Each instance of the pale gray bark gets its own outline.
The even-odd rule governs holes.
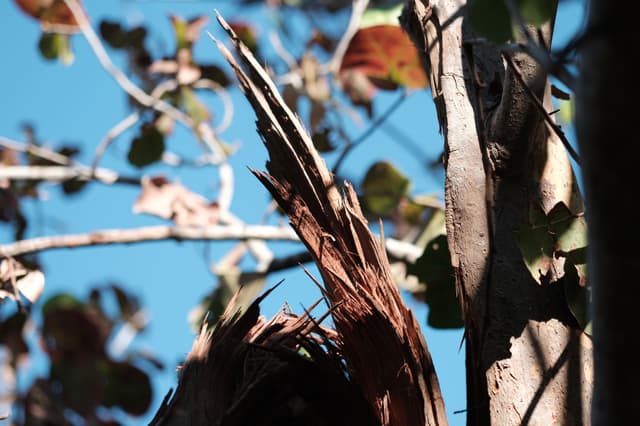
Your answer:
[[[468,42],[472,36],[465,21],[465,2],[442,0],[429,3],[409,1],[401,22],[418,47],[424,51],[445,144],[447,235],[464,315],[467,356],[467,424],[543,424],[583,424],[589,421],[591,379],[590,370],[591,347],[589,338],[582,334],[567,307],[562,287],[556,282],[537,284],[525,266],[514,235],[527,224],[530,205],[537,205],[547,211],[561,200],[576,213],[582,212],[579,194],[566,152],[559,139],[548,130],[541,115],[512,69],[506,69],[500,58],[500,52],[492,46]],[[513,56],[525,82],[546,105],[550,99],[547,77],[541,66],[523,53]],[[551,24],[541,31],[546,46],[550,42]]]

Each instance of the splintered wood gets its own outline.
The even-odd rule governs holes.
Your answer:
[[[220,42],[216,40],[217,45],[236,73],[240,86],[256,113],[258,130],[269,153],[268,172],[252,171],[270,192],[288,216],[291,224],[314,257],[323,279],[325,295],[329,302],[336,331],[335,340],[346,365],[349,380],[358,386],[382,425],[443,425],[447,423],[439,386],[431,358],[417,322],[412,313],[404,304],[398,289],[392,280],[384,246],[370,231],[360,208],[355,191],[347,182],[341,190],[335,183],[323,160],[316,151],[308,134],[300,121],[285,104],[272,80],[222,17],[218,16],[218,21],[230,36],[240,61]]]

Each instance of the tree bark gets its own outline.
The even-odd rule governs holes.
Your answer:
[[[629,424],[628,418],[635,416],[632,409],[640,398],[640,391],[637,384],[640,347],[629,338],[629,327],[636,322],[638,292],[633,283],[640,274],[640,263],[637,248],[640,237],[640,229],[629,220],[636,210],[637,178],[637,158],[633,144],[637,143],[637,103],[640,96],[640,88],[636,82],[639,53],[635,47],[640,41],[640,34],[637,30],[637,15],[615,3],[601,0],[591,0],[587,26],[582,42],[579,69],[579,85],[576,91],[576,129],[581,155],[589,231],[589,277],[593,290],[594,386],[593,405],[593,425]]]
[[[467,365],[467,424],[588,424],[590,401],[590,340],[583,335],[567,306],[559,272],[540,284],[529,274],[516,240],[517,232],[528,225],[530,207],[540,207],[546,214],[560,201],[574,213],[582,212],[580,197],[566,152],[557,136],[549,131],[513,68],[505,68],[498,49],[487,44],[478,44],[465,19],[466,9],[462,2],[443,0],[424,4],[421,0],[409,1],[401,18],[402,25],[422,51],[445,141],[447,236],[465,322]],[[533,59],[521,53],[512,56],[523,81],[547,105],[551,104],[547,74]],[[552,25],[548,24],[540,31],[543,45],[550,45]],[[563,271],[562,259],[556,259],[553,271]]]

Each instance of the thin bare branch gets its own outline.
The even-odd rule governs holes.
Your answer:
[[[197,89],[209,89],[219,96],[223,104],[223,117],[220,123],[212,130],[217,134],[224,132],[231,124],[233,117],[234,109],[232,100],[226,89],[218,83],[209,79],[200,79],[193,83],[193,87]]]
[[[135,185],[140,185],[140,179],[135,177],[126,177],[120,176],[117,172],[107,169],[96,169],[93,174],[88,166],[76,165],[70,165],[68,166],[4,166],[0,168],[0,179],[17,180],[33,180],[57,182],[62,182],[72,179],[87,180],[96,180],[106,184],[123,183]]]
[[[131,96],[142,105],[164,113],[185,126],[195,130],[197,134],[207,146],[217,156],[217,162],[221,162],[226,161],[226,155],[214,132],[206,122],[197,124],[188,115],[164,101],[148,94],[134,83],[118,68],[114,65],[106,51],[100,39],[93,29],[85,13],[76,0],[63,0],[75,18],[82,33],[87,40],[98,60],[105,70],[111,75],[127,94]]]
[[[114,139],[137,123],[140,119],[140,115],[138,112],[134,112],[119,122],[109,130],[97,148],[91,166],[92,173],[94,173],[103,154]]]
[[[134,112],[119,122],[112,128],[107,133],[96,150],[92,164],[92,172],[96,169],[99,162],[104,153],[114,139],[134,125],[139,121],[141,115],[137,112]],[[160,99],[165,92],[173,90],[177,87],[177,81],[174,79],[159,84],[153,89],[151,96],[155,99]]]
[[[186,123],[192,123],[191,118],[179,110],[164,101],[154,98],[141,89],[134,83],[118,68],[114,65],[106,51],[100,39],[93,29],[85,13],[76,0],[63,0],[73,15],[79,27],[103,68],[107,71],[126,92],[142,105],[152,108],[167,114],[178,121]]]
[[[353,0],[352,11],[347,28],[339,42],[331,59],[321,67],[322,72],[329,73],[335,73],[337,72],[351,40],[358,30],[361,19],[364,12],[368,6],[370,0]]]
[[[503,56],[509,66],[512,70],[527,94],[541,114],[545,121],[557,135],[567,150],[573,160],[580,166],[581,162],[579,155],[571,145],[561,128],[552,120],[551,116],[547,111],[541,101],[525,81],[523,77],[522,72],[516,63],[514,62],[509,54],[503,52]]]
[[[214,240],[218,241],[231,240],[247,240],[251,239],[264,240],[298,241],[298,235],[290,227],[260,226],[218,226],[202,227],[156,226],[128,229],[109,229],[80,234],[41,237],[19,241],[8,244],[0,245],[0,257],[10,257],[59,248],[71,248],[102,245],[125,244],[164,240]]]
[[[28,153],[37,157],[62,165],[69,165],[74,162],[69,157],[48,149],[29,143],[24,143],[16,141],[0,136],[0,145],[11,150],[21,152]]]
[[[353,149],[357,146],[362,143],[377,130],[408,97],[412,93],[404,89],[401,94],[382,114],[378,115],[366,131],[357,138],[346,145],[333,167],[332,173],[337,174],[342,164]]]
[[[0,257],[12,257],[54,249],[83,247],[101,245],[129,244],[163,240],[194,241],[248,241],[263,244],[267,241],[286,241],[299,242],[299,237],[292,228],[286,226],[250,225],[218,225],[207,227],[156,226],[128,229],[114,229],[100,230],[82,234],[77,234],[39,237],[0,245]],[[385,237],[386,248],[391,257],[412,262],[423,253],[421,248],[411,244]],[[259,269],[260,271],[271,272],[288,268],[306,262],[307,256],[301,253],[278,260],[268,259],[268,266]]]
[[[294,70],[298,68],[298,63],[288,50],[284,47],[280,38],[276,31],[269,31],[269,39],[274,50],[277,55],[286,63],[290,70]]]

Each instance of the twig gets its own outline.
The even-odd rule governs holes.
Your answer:
[[[221,84],[209,79],[200,79],[193,83],[193,87],[197,89],[208,89],[216,93],[220,98],[223,104],[224,115],[220,123],[212,130],[217,134],[224,132],[232,123],[234,109],[232,100],[227,91]]]
[[[552,120],[550,115],[546,110],[543,104],[537,96],[526,83],[523,77],[522,73],[517,64],[515,64],[509,54],[503,51],[503,55],[509,67],[513,70],[515,75],[526,92],[543,117],[546,122],[558,136],[573,160],[579,165],[582,163],[578,154],[571,145],[561,128]]]
[[[202,140],[212,152],[216,154],[218,162],[226,161],[226,155],[210,126],[204,122],[197,124],[186,114],[168,103],[148,94],[134,83],[119,69],[114,65],[107,53],[101,41],[91,26],[89,21],[86,15],[76,0],[63,0],[73,15],[79,27],[103,68],[107,71],[126,92],[142,105],[164,113],[185,126],[195,130]]]
[[[138,112],[134,112],[119,122],[109,130],[97,148],[91,166],[91,171],[93,174],[96,170],[99,162],[105,151],[114,139],[138,122],[140,118],[140,114]]]
[[[321,72],[330,73],[335,73],[337,72],[351,40],[358,30],[361,19],[364,12],[369,4],[369,0],[353,0],[352,10],[348,26],[339,42],[331,59],[321,67]]]
[[[137,100],[140,104],[157,110],[167,114],[176,120],[187,123],[192,123],[191,118],[179,110],[167,103],[151,96],[137,86],[118,68],[114,65],[97,35],[91,26],[86,15],[76,0],[63,0],[73,15],[79,27],[102,66],[130,96]]]
[[[350,152],[357,146],[363,142],[377,130],[377,129],[395,111],[410,94],[407,90],[403,90],[400,96],[381,114],[374,120],[366,131],[357,138],[348,144],[341,153],[332,170],[333,174],[337,174],[340,167]]]
[[[70,165],[74,162],[69,157],[48,149],[29,143],[27,144],[16,141],[0,136],[0,146],[3,146],[11,150],[15,151],[28,153],[43,159],[62,165]]]
[[[0,167],[0,179],[17,180],[33,180],[57,182],[63,182],[71,179],[90,180],[95,180],[107,184],[121,183],[135,185],[140,185],[140,179],[135,177],[124,177],[113,171],[108,169],[96,169],[93,174],[87,166],[70,165],[68,166],[6,166]]]
[[[277,55],[286,63],[290,70],[295,70],[299,68],[296,60],[283,45],[278,33],[274,31],[269,31],[269,39],[274,50]]]
[[[386,249],[388,254],[391,259],[398,260],[410,263],[414,263],[422,255],[423,249],[413,244],[394,239],[385,238]],[[285,257],[274,259],[266,268],[265,273],[275,272],[287,269],[295,266],[313,261],[311,253],[305,250]]]
[[[535,40],[520,11],[514,0],[505,0],[505,4],[511,16],[516,22],[528,43],[517,43],[518,49],[525,52],[540,64],[546,71],[550,73],[566,86],[573,90],[575,87],[575,77],[569,71],[566,66],[558,61],[554,60],[552,56],[549,52],[549,46],[542,46]],[[549,40],[543,40],[545,43]]]
[[[112,141],[122,133],[137,123],[140,118],[139,112],[134,112],[116,124],[113,128],[109,130],[107,134],[103,139],[96,150],[92,164],[92,172],[96,169],[100,159]],[[152,90],[151,96],[155,99],[160,99],[164,93],[175,89],[178,85],[177,80],[173,79],[162,82]]]

